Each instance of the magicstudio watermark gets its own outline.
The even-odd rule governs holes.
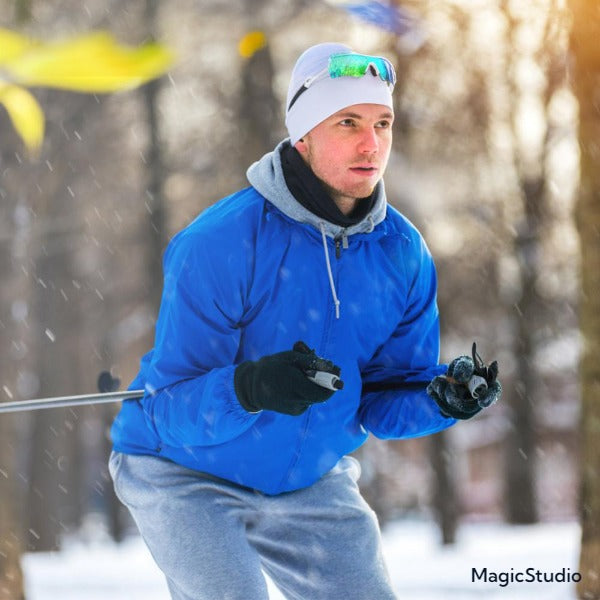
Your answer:
[[[487,583],[495,583],[502,587],[506,587],[512,584],[525,583],[576,583],[580,582],[582,578],[581,574],[568,568],[550,572],[537,569],[532,566],[523,570],[517,570],[512,568],[508,571],[494,571],[483,568],[479,569],[475,568],[471,568],[471,580],[473,583],[480,581]]]

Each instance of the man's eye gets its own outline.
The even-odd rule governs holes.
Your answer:
[[[352,126],[354,122],[353,121],[352,119],[345,119],[340,122],[340,125],[347,126]]]
[[[392,125],[391,124],[389,121],[385,120],[383,121],[381,121],[376,125],[380,128],[388,128]]]

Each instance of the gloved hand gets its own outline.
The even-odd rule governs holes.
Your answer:
[[[250,412],[257,412],[261,410],[271,410],[285,414],[295,416],[302,414],[313,404],[326,401],[332,396],[335,390],[325,388],[310,380],[306,375],[318,371],[324,371],[340,376],[340,369],[331,362],[319,357],[302,342],[297,342],[292,350],[265,356],[257,361],[246,361],[237,366],[234,375],[234,387],[238,400],[244,409]]]
[[[497,361],[493,361],[489,366],[484,364],[476,351],[476,346],[474,342],[472,352],[472,358],[468,356],[461,356],[453,360],[449,365],[446,375],[435,377],[427,387],[427,392],[435,401],[444,417],[450,417],[463,420],[469,419],[476,415],[484,408],[490,406],[500,399],[502,392],[502,386],[497,379],[498,371]]]

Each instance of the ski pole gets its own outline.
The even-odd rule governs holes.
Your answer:
[[[0,413],[27,411],[51,408],[67,407],[108,403],[130,399],[138,399],[144,396],[144,390],[131,390],[129,391],[119,391],[94,394],[66,396],[26,400],[22,401],[0,402]]]
[[[98,383],[99,393],[91,394],[65,396],[6,402],[0,402],[0,414],[4,413],[26,411],[54,408],[101,404],[142,398],[145,394],[144,390],[116,391],[120,383],[120,379],[114,378],[108,371],[104,371],[99,374]],[[313,369],[306,372],[306,376],[318,385],[335,391],[343,388],[343,381],[335,374],[317,369]]]
[[[14,412],[35,410],[51,408],[67,407],[108,403],[130,399],[137,399],[142,398],[145,390],[117,391],[120,384],[120,379],[113,377],[111,373],[107,371],[103,371],[98,375],[97,386],[99,393],[94,394],[76,395],[35,399],[20,401],[0,402],[0,413]]]

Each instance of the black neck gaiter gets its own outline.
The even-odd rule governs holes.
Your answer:
[[[286,184],[290,192],[299,203],[318,217],[336,225],[347,227],[358,223],[364,219],[374,206],[375,200],[375,191],[368,197],[359,199],[354,210],[349,215],[344,215],[327,192],[323,184],[304,161],[298,151],[292,145],[286,145],[281,151],[281,163]]]

